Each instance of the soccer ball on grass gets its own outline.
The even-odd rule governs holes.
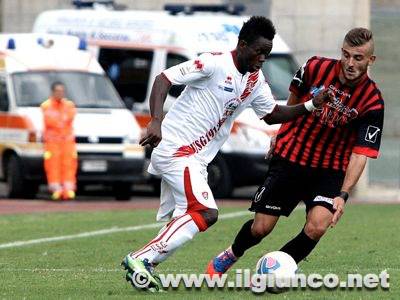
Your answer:
[[[266,275],[267,291],[274,293],[278,293],[282,292],[290,286],[291,278],[294,278],[298,268],[296,263],[292,257],[288,254],[284,252],[280,251],[275,251],[266,254],[258,260],[256,267],[256,273],[262,275]]]

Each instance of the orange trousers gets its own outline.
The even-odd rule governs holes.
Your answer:
[[[70,190],[76,191],[76,181],[77,165],[78,167],[76,146],[75,142],[67,141],[62,142],[45,142],[44,146],[45,150],[44,155],[44,167],[47,179],[49,190],[52,192]]]

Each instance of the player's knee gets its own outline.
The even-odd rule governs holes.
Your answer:
[[[217,222],[218,218],[218,210],[216,209],[212,209],[210,208],[206,210],[200,212],[203,217],[205,222],[206,222],[208,228],[209,227],[210,227]]]
[[[304,230],[305,234],[314,240],[318,240],[324,235],[327,230],[327,227],[323,224],[312,222],[308,222],[305,227]]]
[[[256,213],[256,216],[251,227],[251,232],[254,238],[263,238],[269,234],[273,229],[279,217],[272,216],[268,215],[257,215]]]
[[[266,224],[259,222],[261,223],[254,222],[251,228],[251,232],[254,238],[263,238],[269,234],[272,230],[272,228]]]
[[[210,208],[205,210],[199,211],[190,212],[189,214],[190,214],[193,220],[201,232],[206,230],[214,224],[218,219],[218,210],[216,209],[210,209]]]

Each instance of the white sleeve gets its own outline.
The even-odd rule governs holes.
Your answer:
[[[170,68],[162,72],[172,84],[177,85],[191,85],[196,83],[198,81],[210,77],[214,72],[216,65],[215,59],[213,55],[209,53],[205,53],[196,58],[177,65]]]
[[[265,116],[273,111],[276,105],[276,102],[272,94],[271,90],[269,86],[265,81],[264,77],[260,76],[261,83],[260,84],[257,89],[255,96],[254,94],[254,99],[251,103],[252,108],[260,119],[264,118]]]

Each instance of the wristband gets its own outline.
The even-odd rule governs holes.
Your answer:
[[[349,197],[349,196],[348,192],[343,191],[342,190],[338,196],[338,197],[342,197],[340,198],[344,199],[345,202],[347,202],[347,201]]]
[[[304,103],[304,105],[307,111],[311,112],[315,110],[316,108],[313,103],[313,99],[309,100]]]

